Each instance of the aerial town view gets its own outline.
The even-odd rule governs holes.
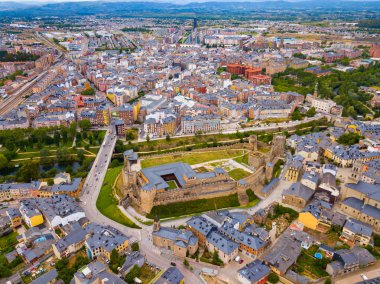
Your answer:
[[[106,0],[0,0],[0,284],[184,284],[309,284],[380,284],[380,0],[238,0],[164,0],[160,1]]]

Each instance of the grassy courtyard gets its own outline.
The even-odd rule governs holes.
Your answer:
[[[121,170],[123,166],[119,166],[114,168],[108,169],[101,189],[96,203],[97,208],[102,214],[111,219],[115,221],[128,227],[135,228],[141,228],[131,221],[128,217],[124,215],[118,207],[118,201],[113,194],[113,190],[112,186]]]
[[[179,188],[178,187],[175,181],[173,180],[169,181],[167,181],[167,184],[169,185],[169,189],[168,187],[169,190],[175,189]]]
[[[245,164],[248,165],[248,154],[246,154],[244,155],[233,159],[235,160],[235,161],[241,164]]]
[[[182,162],[187,163],[191,165],[208,162],[210,161],[223,159],[234,158],[238,157],[243,155],[243,150],[228,150],[224,149],[219,151],[201,152],[196,152],[182,153],[166,155],[158,157],[151,158],[147,158],[141,161],[142,168],[145,168],[165,164],[177,162]]]
[[[232,207],[238,207],[239,203],[237,194],[234,194],[227,196],[208,199],[202,199],[190,201],[174,203],[170,204],[154,206],[151,212],[145,217],[153,219],[157,215],[163,219],[172,217],[176,217],[209,211],[217,209],[227,208]]]
[[[237,181],[238,180],[242,179],[252,174],[240,168],[236,168],[232,170],[227,173],[231,176],[230,177]]]

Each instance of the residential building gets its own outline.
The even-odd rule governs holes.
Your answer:
[[[31,282],[29,283],[34,284],[53,284],[57,282],[58,277],[58,273],[56,269],[53,269],[45,273],[41,276],[37,278]]]
[[[240,283],[245,284],[263,284],[267,283],[267,279],[269,274],[270,274],[270,268],[264,264],[259,260],[256,259],[256,260],[246,265],[242,268],[238,270],[237,275],[237,279]]]
[[[113,273],[108,270],[106,265],[98,261],[94,261],[81,268],[74,274],[73,283],[78,284],[92,284],[105,283],[122,284],[127,283]]]
[[[22,222],[22,216],[19,210],[18,210],[14,208],[10,208],[6,210],[6,213],[9,218],[11,222],[11,226],[14,228],[21,226]]]
[[[359,247],[355,247],[350,250],[346,249],[342,249],[335,252],[333,257],[333,261],[327,265],[326,270],[331,276],[335,276],[351,272],[368,266],[374,264],[376,260],[366,249]]]
[[[356,183],[348,183],[344,184],[341,190],[340,198],[342,201],[340,207],[341,210],[348,215],[358,220],[367,224],[371,225],[375,231],[380,232],[380,199],[378,196],[379,187],[375,184],[369,184],[365,182],[360,181]]]
[[[184,284],[184,277],[182,273],[175,267],[170,267],[153,283],[156,284]]]
[[[348,218],[343,228],[340,238],[343,241],[351,247],[356,246],[354,245],[366,246],[370,244],[372,233],[372,227],[364,223],[352,218]]]
[[[95,223],[91,223],[86,226],[86,230],[91,232],[85,241],[86,250],[89,258],[92,259],[96,258],[98,256],[102,256],[110,260],[112,250],[114,249],[120,254],[124,254],[127,249],[129,245],[129,238],[122,233],[116,229],[110,226],[103,226]]]
[[[284,190],[282,197],[282,203],[301,209],[303,209],[310,200],[314,194],[315,191],[307,186],[299,182],[295,182],[297,183],[292,183],[292,184],[288,189]]]
[[[179,230],[171,228],[161,227],[158,219],[155,219],[154,224],[152,236],[153,238],[153,245],[167,249],[172,250],[174,255],[181,257],[192,256],[198,249],[198,239],[191,231],[183,229]]]
[[[238,252],[239,245],[235,242],[225,237],[221,234],[217,232],[211,232],[207,238],[206,241],[206,246],[210,252],[211,252],[217,251],[219,258],[224,262],[222,263],[226,264],[230,262],[237,256]]]

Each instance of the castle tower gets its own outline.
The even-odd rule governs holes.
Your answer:
[[[273,175],[274,166],[273,163],[269,162],[267,164],[266,162],[265,173],[265,177],[267,181],[270,181],[272,179]]]
[[[153,232],[156,232],[160,230],[160,220],[157,214],[154,219],[153,226]]]
[[[153,189],[141,189],[140,194],[140,196],[141,210],[146,213],[150,213],[151,209],[152,210],[156,193],[156,188],[151,188]]]
[[[270,154],[270,160],[272,161],[277,157],[284,157],[285,153],[285,147],[286,137],[283,135],[275,135],[272,141],[272,146]]]
[[[257,136],[255,135],[250,135],[248,140],[249,142],[249,144],[250,150],[255,151],[257,151],[258,147],[257,142]]]

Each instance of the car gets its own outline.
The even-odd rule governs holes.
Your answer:
[[[169,263],[172,265],[170,266],[176,266],[176,263],[174,262]]]
[[[243,259],[240,259],[239,264],[241,264],[245,261]]]
[[[368,278],[366,275],[362,274],[360,274],[361,278],[365,281],[369,279]]]

